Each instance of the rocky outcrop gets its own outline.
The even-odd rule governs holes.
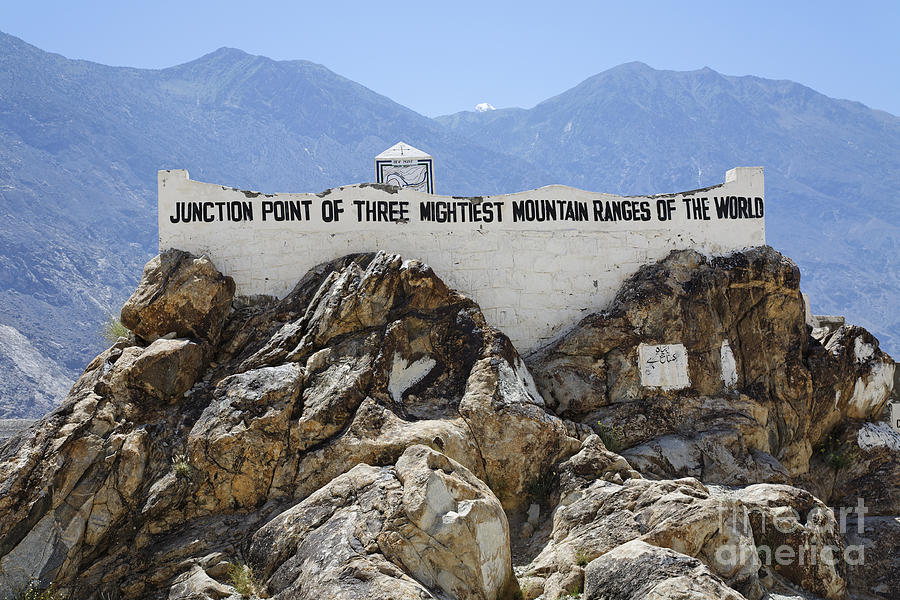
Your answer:
[[[422,445],[408,447],[394,467],[355,466],[300,503],[276,517],[253,535],[249,553],[251,563],[269,592],[276,597],[306,598],[347,597],[369,598],[432,597],[428,590],[454,598],[489,600],[511,596],[518,586],[512,574],[508,525],[502,507],[486,485],[458,463]]]
[[[712,259],[681,251],[633,276],[608,312],[588,317],[551,345],[524,360],[501,332],[489,327],[476,303],[446,286],[424,263],[382,253],[350,255],[312,269],[286,298],[232,298],[233,286],[205,259],[174,251],[152,260],[122,319],[133,330],[90,363],[60,408],[0,445],[0,600],[32,583],[76,600],[298,598],[556,599],[570,593],[600,598],[697,597],[761,599],[773,594],[827,598],[891,598],[897,587],[895,560],[899,437],[878,421],[894,365],[864,330],[843,326],[815,339],[806,327],[793,264],[768,248]],[[638,367],[641,346],[680,343],[688,354],[688,386],[647,386]],[[847,515],[825,504],[849,502],[861,493],[875,514],[856,535],[844,527]],[[856,561],[861,546],[868,562]]]
[[[167,250],[149,261],[145,267],[141,281],[137,289],[126,302],[121,311],[121,323],[136,335],[150,342],[171,333],[176,337],[201,339],[216,343],[220,334],[225,315],[230,309],[235,287],[233,280],[222,275],[207,257],[196,257],[179,250]]]
[[[744,484],[764,481],[785,482],[808,471],[811,453],[834,427],[848,419],[869,419],[880,413],[889,395],[894,364],[865,330],[844,326],[822,343],[809,336],[796,265],[770,248],[762,247],[723,257],[708,258],[692,251],[673,252],[664,260],[643,268],[627,281],[607,311],[588,316],[564,336],[528,358],[527,363],[548,406],[560,416],[581,422],[616,438],[616,445],[633,466],[659,477],[693,476],[709,483]],[[676,387],[642,385],[640,348],[647,345],[678,345],[687,358],[686,382]]]
[[[0,455],[0,579],[11,589],[35,579],[77,597],[114,592],[122,598],[149,597],[179,582],[203,580],[184,575],[186,566],[206,568],[209,555],[241,562],[241,543],[284,508],[310,496],[362,462],[376,468],[393,466],[408,448],[423,443],[469,469],[462,481],[484,481],[479,490],[511,510],[528,503],[530,484],[545,477],[554,463],[579,449],[578,429],[548,412],[509,340],[486,324],[476,304],[445,286],[426,265],[384,254],[350,256],[312,270],[284,300],[235,304],[235,311],[211,310],[201,314],[187,289],[228,291],[227,279],[207,271],[208,261],[175,252],[149,264],[138,293],[153,315],[170,314],[141,322],[166,324],[135,330],[135,340],[122,339],[90,364],[61,408],[47,417],[35,437],[5,446]],[[482,508],[461,487],[457,501],[480,520]],[[470,554],[450,572],[464,582],[476,555]],[[172,325],[180,319],[189,324],[191,338],[156,335],[180,330]],[[478,593],[493,594],[510,582],[490,580]]]

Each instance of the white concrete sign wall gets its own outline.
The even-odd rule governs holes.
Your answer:
[[[209,256],[220,270],[235,279],[238,294],[285,296],[310,267],[349,253],[381,250],[425,261],[451,286],[474,297],[490,323],[507,333],[522,353],[536,348],[589,312],[605,309],[625,279],[643,265],[661,258],[674,249],[693,248],[710,255],[765,244],[763,168],[743,167],[729,170],[723,184],[702,190],[644,197],[623,197],[555,186],[507,195],[470,198],[439,196],[369,184],[347,186],[316,194],[264,194],[190,180],[186,170],[159,171],[159,249],[176,248]]]

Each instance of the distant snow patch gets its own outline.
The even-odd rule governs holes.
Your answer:
[[[859,430],[857,436],[857,443],[862,450],[869,450],[880,447],[884,447],[892,450],[896,452],[900,452],[900,434],[893,430],[889,424],[880,422],[876,423],[867,422]]]
[[[474,110],[477,112],[487,112],[495,110],[495,107],[488,103],[484,102],[476,105]]]
[[[388,390],[395,403],[400,401],[404,392],[422,380],[432,369],[437,364],[431,357],[425,356],[416,361],[411,363],[404,359],[399,353],[395,353],[392,368],[388,385]]]

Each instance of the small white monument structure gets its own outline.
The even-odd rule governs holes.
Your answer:
[[[433,169],[433,157],[422,151],[403,142],[399,142],[375,157],[376,182],[402,188],[406,188],[430,194],[434,194]]]

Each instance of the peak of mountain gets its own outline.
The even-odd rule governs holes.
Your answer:
[[[156,171],[165,168],[186,168],[197,177],[265,191],[313,191],[374,179],[372,157],[402,138],[441,158],[436,172],[438,192],[466,195],[538,186],[542,173],[526,162],[484,148],[446,130],[437,123],[313,62],[276,61],[225,47],[188,63],[160,70],[109,67],[44,52],[6,34],[0,44],[0,174],[0,196],[9,214],[0,233],[0,324],[14,328],[72,379],[102,342],[99,332],[107,314],[116,313],[142,264],[156,251]]]
[[[466,112],[437,118],[444,126],[481,144],[531,160],[553,173],[552,181],[592,190],[623,194],[640,194],[703,187],[732,165],[758,164],[766,167],[768,241],[796,258],[808,277],[804,285],[817,312],[841,314],[878,332],[886,347],[900,351],[900,322],[897,299],[900,295],[898,252],[900,205],[893,201],[900,182],[900,119],[856,102],[832,99],[796,82],[720,74],[709,68],[686,72],[655,70],[641,63],[629,63],[598,74],[526,111],[521,109],[484,113]]]

